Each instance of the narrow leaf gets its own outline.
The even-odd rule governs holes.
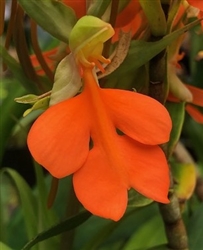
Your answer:
[[[9,54],[4,47],[0,45],[0,55],[3,59],[3,60],[8,67],[11,71],[16,79],[29,91],[31,92],[35,92],[36,93],[38,91],[34,82],[33,82],[26,77],[22,68],[20,64],[11,56]]]
[[[161,39],[159,41],[153,42],[148,42],[140,40],[132,41],[131,44],[128,56],[126,58],[121,66],[115,71],[110,75],[114,78],[116,74],[117,79],[120,75],[121,75],[125,74],[130,71],[135,69],[138,68],[146,63],[163,50],[181,35],[196,25],[201,21],[197,20],[170,34],[165,36]]]
[[[36,225],[37,220],[35,206],[36,208],[36,201],[31,189],[30,188],[26,182],[15,170],[8,168],[3,168],[0,172],[0,179],[2,178],[4,174],[7,174],[11,179],[16,187],[17,190],[19,195],[20,200],[23,213],[23,217],[25,221],[26,229],[28,237],[28,238],[32,238],[37,232],[37,223]]]
[[[14,80],[10,80],[8,90],[8,94],[6,98],[5,98],[0,106],[0,146],[1,144],[0,151],[0,162],[1,162],[7,142],[12,130],[16,123],[16,120],[21,117],[25,109],[26,108],[22,105],[18,104],[14,102],[14,98],[21,95],[25,94],[25,91],[19,83]]]
[[[68,39],[70,32],[77,20],[73,10],[62,3],[63,2],[52,0],[18,0],[19,3],[29,16],[35,20],[42,28],[55,37],[60,40],[66,43],[68,43]]]
[[[93,2],[88,10],[87,14],[89,15],[98,16],[96,17],[101,17],[105,12],[107,8],[111,2],[111,0],[107,0],[103,1],[99,0],[97,0]]]
[[[183,102],[179,103],[167,102],[166,105],[167,110],[168,110],[171,117],[173,126],[172,129],[169,142],[167,143],[167,147],[166,152],[168,156],[170,156],[173,150],[179,139],[181,133],[185,115],[185,103]]]
[[[13,250],[8,246],[6,245],[2,242],[0,242],[0,249],[3,250]]]
[[[71,230],[75,228],[87,220],[91,215],[88,211],[84,211],[70,218],[68,218],[65,220],[54,226],[43,232],[39,234],[33,239],[25,245],[22,249],[23,250],[27,250],[29,249],[39,242],[67,231]]]
[[[192,216],[187,227],[188,231],[189,241],[189,249],[194,250],[196,250],[203,249],[203,226],[202,228],[203,222],[203,203],[201,203],[195,212]]]

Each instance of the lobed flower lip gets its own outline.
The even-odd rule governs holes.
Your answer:
[[[45,167],[52,175],[58,178],[62,178],[73,173],[73,179],[74,189],[78,198],[84,207],[96,215],[115,220],[119,220],[124,214],[127,204],[127,190],[132,187],[142,194],[159,202],[168,203],[167,195],[169,186],[169,172],[167,162],[163,152],[157,144],[163,143],[168,140],[171,127],[170,117],[164,107],[156,101],[149,97],[133,92],[121,90],[109,89],[100,89],[91,68],[84,68],[84,89],[82,93],[77,96],[59,103],[51,107],[38,118],[30,130],[28,137],[28,146],[35,160]],[[117,128],[121,129],[126,135],[120,136],[116,131]],[[93,144],[93,148],[89,150],[89,143],[91,137]],[[152,113],[152,108],[157,111]],[[148,113],[150,116],[150,121],[148,118]]]

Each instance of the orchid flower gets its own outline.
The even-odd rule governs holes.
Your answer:
[[[64,4],[72,8],[75,12],[77,17],[80,18],[86,14],[86,0],[76,0],[78,1],[72,0],[62,0]]]
[[[66,55],[67,55],[68,50],[68,46],[66,44],[66,48],[64,48],[64,44],[59,44],[59,46],[53,47],[55,48],[49,50],[42,53],[44,59],[48,67],[49,67],[51,71],[54,71],[56,67],[56,64]],[[67,5],[68,6],[74,10],[77,17],[78,19],[86,14],[86,0],[74,1],[76,0],[62,0],[63,4]],[[45,73],[38,60],[36,55],[34,54],[30,56],[30,57],[32,64],[35,69],[36,73],[39,75],[45,75]]]
[[[103,57],[102,52],[104,42],[111,38],[114,33],[112,26],[96,17],[84,16],[76,23],[71,33],[69,42],[71,53],[58,67],[60,71],[68,71],[70,75],[69,80],[77,78],[78,85],[82,84],[82,91],[73,97],[59,98],[34,122],[28,135],[28,147],[34,159],[49,171],[55,178],[62,178],[73,174],[73,185],[77,197],[84,207],[95,215],[117,221],[122,217],[126,210],[128,199],[128,189],[133,188],[143,195],[158,202],[169,203],[167,196],[169,187],[169,171],[167,161],[163,152],[159,145],[168,141],[171,128],[171,120],[165,107],[155,100],[147,96],[135,92],[116,89],[100,89],[95,70],[96,66],[104,72],[103,63],[110,63],[110,60]],[[65,85],[69,84],[65,77],[63,80]],[[56,93],[60,92],[56,86]],[[62,82],[58,79],[60,87]],[[75,84],[74,80],[71,85]]]
[[[53,49],[43,52],[43,57],[46,63],[52,71],[54,71],[55,65],[52,59],[52,55],[53,57],[57,52],[57,48],[53,48]],[[40,64],[35,54],[32,54],[30,57],[32,64],[35,69],[36,73],[39,75],[44,75],[45,73]]]
[[[126,32],[124,33],[131,32],[132,37],[138,32],[143,29],[146,24],[147,24],[146,19],[139,3],[139,1],[135,0],[131,0],[128,4],[118,15],[116,19],[115,28],[115,33],[112,38],[112,43],[117,42],[119,38],[120,32],[121,31]],[[61,52],[60,49],[60,45],[52,49],[42,53],[42,54],[47,65],[50,69],[53,72],[58,61],[64,57],[64,53],[68,48],[68,47]],[[86,11],[86,1],[84,0],[77,1],[71,0],[63,0],[63,3],[74,10],[77,17],[78,18],[79,18],[85,15]],[[40,75],[45,75],[45,73],[40,64],[35,54],[34,54],[30,56],[30,57],[32,64],[35,69],[37,74]]]
[[[199,9],[201,11],[203,11],[203,1],[201,0],[187,0],[188,3],[192,6]]]
[[[183,92],[182,93],[180,97],[178,93],[178,97],[179,96],[177,99],[175,92],[175,96],[171,93],[169,93],[168,100],[174,102],[186,101],[187,105],[186,103],[185,109],[192,118],[197,122],[201,124],[203,124],[203,113],[195,106],[203,107],[203,90],[194,86],[187,84],[182,83],[180,79],[176,75],[176,83],[178,82],[180,83],[176,86],[177,88],[176,89],[179,93]],[[184,95],[189,97],[189,99],[188,100],[184,99],[185,98]]]
[[[125,8],[118,14],[115,25],[115,34],[112,39],[112,42],[114,42],[118,41],[120,32],[121,31],[125,33],[130,32],[132,37],[138,33],[142,30],[142,32],[147,24],[146,16],[145,16],[140,4],[139,1],[135,0],[131,0]]]
[[[168,66],[168,71],[169,91],[168,100],[174,102],[178,102],[182,101],[187,103],[186,104],[185,109],[194,120],[199,123],[203,124],[203,113],[198,109],[195,106],[203,107],[203,90],[194,86],[184,83],[181,80],[177,75],[177,69],[181,67],[179,63],[179,62],[184,56],[184,52],[183,54],[179,54],[179,49],[182,39],[180,39],[177,43],[176,50],[173,56],[172,57],[169,61]]]
[[[201,19],[203,18],[203,1],[201,0],[187,0],[188,3],[190,7],[189,12],[190,16],[193,17],[191,16],[196,16]],[[203,23],[201,20],[201,25],[203,28]]]

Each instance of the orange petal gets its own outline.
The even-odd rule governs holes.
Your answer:
[[[203,11],[203,1],[201,0],[188,0],[188,3],[193,6]]]
[[[115,26],[116,28],[121,27],[122,27],[128,24],[133,20],[135,16],[141,9],[141,7],[139,1],[135,0],[131,0],[125,8],[118,14]]]
[[[130,186],[132,187],[143,195],[147,197],[156,201],[164,203],[168,203],[169,201],[167,197],[169,188],[170,181],[169,176],[169,170],[165,156],[163,152],[160,147],[156,146],[147,146],[139,143],[131,139],[126,136],[120,136],[120,143],[122,143],[123,152],[122,153],[125,157],[126,165],[128,166],[129,182]]]
[[[191,92],[193,96],[193,101],[192,103],[198,106],[203,107],[203,89],[201,89],[191,85],[185,84],[185,85]]]
[[[132,20],[127,19],[126,20],[125,22],[121,21],[120,24],[116,24],[115,27],[115,33],[113,37],[112,38],[112,43],[113,43],[119,40],[120,31],[122,30],[122,32],[126,33],[131,32],[131,36],[133,37],[136,33],[142,30],[145,30],[145,28],[147,24],[146,18],[144,15],[143,11],[140,9],[138,9],[136,13],[134,13]],[[127,20],[128,20],[130,21],[128,23]]]
[[[68,6],[72,8],[72,10],[73,8],[75,12],[77,17],[79,18],[85,15],[86,13],[86,0],[63,0],[63,3]]]
[[[169,171],[165,156],[161,149],[157,146],[146,146],[135,141],[126,136],[117,136],[112,143],[112,147],[118,148],[114,153],[106,151],[99,146],[95,146],[90,152],[86,162],[82,168],[81,168],[74,174],[73,179],[74,187],[77,197],[87,210],[96,215],[106,218],[112,219],[116,221],[122,217],[126,209],[127,199],[127,190],[131,187],[135,188],[137,191],[151,199],[165,203],[169,202],[167,196],[169,188]]]
[[[178,103],[181,101],[170,92],[169,93],[167,99],[167,101]]]
[[[74,188],[76,195],[85,208],[95,215],[110,219],[117,221],[122,217],[126,209],[127,203],[127,186],[123,183],[113,167],[109,165],[108,158],[105,154],[103,154],[99,147],[94,147],[90,152],[86,162],[83,167],[74,174],[73,179]]]
[[[198,109],[193,106],[188,104],[188,106],[187,104],[185,110],[186,108],[186,110],[193,119],[197,122],[201,124],[203,124],[203,113],[201,113]]]
[[[28,135],[28,146],[31,153],[35,160],[46,168],[54,177],[61,178],[71,174],[80,168],[84,163],[87,157],[89,150],[89,140],[90,136],[89,131],[89,120],[88,113],[84,105],[85,101],[82,94],[76,97],[60,103],[51,107],[46,111],[35,121]]]
[[[151,145],[155,145],[163,143],[168,141],[170,133],[171,127],[171,120],[169,115],[165,107],[155,100],[147,96],[137,93],[129,91],[108,89],[101,89],[101,93],[104,101],[108,106],[109,111],[114,122],[116,127],[117,128],[132,138],[142,143]]]

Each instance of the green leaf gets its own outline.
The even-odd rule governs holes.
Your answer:
[[[201,203],[192,216],[187,226],[189,241],[189,249],[192,250],[198,250],[203,249],[203,212],[203,203]]]
[[[105,12],[111,2],[111,0],[106,0],[100,1],[102,0],[97,0],[93,2],[90,6],[90,7],[87,12],[87,15],[91,15],[99,17],[101,17]]]
[[[9,54],[6,49],[2,46],[0,44],[0,55],[3,59],[3,60],[8,67],[10,69],[14,76],[28,91],[37,93],[38,91],[38,90],[34,82],[33,82],[26,77],[24,72],[22,68],[18,62],[11,56]]]
[[[199,124],[194,121],[191,117],[187,116],[186,117],[186,121],[184,124],[183,131],[188,135],[190,140],[190,144],[192,145],[192,149],[195,150],[195,154],[199,160],[199,161],[203,162],[203,156],[202,152],[203,144],[203,128],[202,124]]]
[[[179,10],[180,6],[183,3],[180,1],[174,1],[172,5],[171,3],[171,8],[168,14],[167,22],[167,26],[168,32],[170,32],[173,26],[174,25],[172,25],[174,21]]]
[[[56,222],[57,218],[53,210],[54,209],[48,209],[47,206],[47,201],[48,193],[46,185],[46,180],[43,172],[43,168],[38,164],[34,162],[35,171],[36,179],[37,202],[38,212],[38,232],[44,230],[52,225]],[[47,249],[51,250],[52,249],[56,249],[59,243],[59,239],[55,237],[54,237],[50,239],[42,242],[41,244],[40,242],[40,248],[43,249]]]
[[[119,69],[114,71],[111,75],[112,78],[117,77],[117,78],[124,74],[129,73],[129,71],[134,71],[134,69],[138,68],[145,64],[169,45],[176,39],[181,35],[199,23],[199,21],[195,21],[191,23],[178,30],[177,30],[172,33],[165,36],[161,39],[159,41],[153,42],[148,42],[140,40],[132,41],[131,44],[130,48],[129,53],[124,62],[119,68]]]
[[[181,133],[185,115],[185,103],[183,102],[180,103],[166,102],[166,107],[169,112],[170,115],[172,120],[172,124],[173,124],[169,142],[168,141],[166,150],[167,156],[170,156],[173,150],[179,139]]]
[[[152,247],[145,249],[147,248],[137,249],[140,250],[170,250],[172,249],[168,247],[167,244],[163,244],[161,245],[155,246],[151,248]]]
[[[141,6],[148,20],[149,26],[150,26],[150,30],[153,36],[157,37],[164,36],[166,33],[166,29],[167,27],[166,22],[166,18],[163,9],[161,5],[161,1],[153,1],[139,0]]]
[[[20,200],[26,227],[26,231],[29,239],[35,236],[37,232],[37,226],[36,221],[37,223],[36,208],[36,201],[31,189],[30,188],[26,182],[15,170],[8,168],[3,168],[0,172],[0,180],[6,174],[8,175],[15,185],[19,195]]]
[[[128,206],[131,207],[140,207],[145,206],[153,202],[153,200],[149,199],[146,197],[142,195],[133,189],[131,189],[128,193],[129,196],[128,201]]]
[[[8,246],[6,245],[2,242],[0,242],[0,249],[3,250],[13,250]]]
[[[73,10],[62,3],[63,2],[52,0],[18,0],[19,3],[28,15],[36,21],[42,28],[55,37],[60,40],[68,44],[68,40],[70,32],[77,20]]]
[[[19,83],[14,80],[11,79],[7,84],[8,88],[7,89],[7,96],[3,101],[0,106],[0,145],[1,143],[0,152],[0,161],[1,163],[2,159],[7,142],[13,128],[16,124],[16,120],[18,120],[22,115],[25,109],[26,108],[22,105],[18,104],[15,103],[14,98],[21,95],[25,94],[25,91]]]
[[[35,103],[39,100],[39,96],[33,94],[29,94],[27,95],[23,95],[25,96],[15,98],[15,101],[18,103],[27,104],[31,104]]]
[[[145,222],[150,220],[153,216],[158,216],[161,218],[158,207],[156,203],[153,203],[147,206],[140,208],[128,208],[123,218],[117,222],[110,221],[99,217],[93,216],[85,223],[83,224],[75,230],[76,232],[74,240],[74,244],[73,249],[87,250],[94,249],[99,249],[105,250],[105,248],[111,250],[123,249],[122,247],[117,249],[112,247],[115,243],[121,240],[122,246],[124,246],[126,240],[140,228]],[[156,225],[156,229],[159,225]]]
[[[49,107],[49,103],[50,97],[45,97],[41,99],[40,99],[35,103],[34,104],[31,108],[26,110],[23,115],[24,117],[28,115],[30,113],[35,110],[45,110]]]
[[[29,249],[39,242],[67,231],[71,230],[75,228],[80,225],[88,219],[91,215],[92,214],[87,211],[83,211],[78,214],[61,222],[58,224],[39,234],[33,239],[25,245],[22,249],[23,250],[27,250]]]
[[[123,249],[123,250],[127,250],[146,249],[157,245],[158,244],[162,244],[167,242],[167,240],[164,231],[165,233],[164,228],[161,218],[158,216],[154,216],[141,225],[140,226],[138,230],[133,234]]]

